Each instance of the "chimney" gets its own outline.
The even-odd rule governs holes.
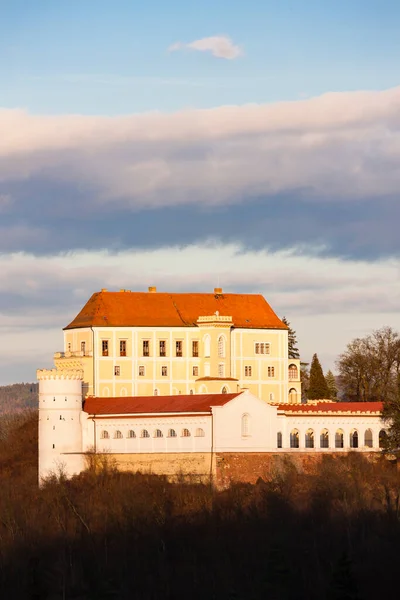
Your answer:
[[[223,292],[222,288],[218,287],[216,288],[214,288],[214,294],[222,294],[222,290]]]
[[[109,291],[105,288],[102,288],[101,291],[102,292],[106,292]]]
[[[148,292],[151,293],[155,293],[157,292],[157,288],[154,286],[149,286],[148,288]]]

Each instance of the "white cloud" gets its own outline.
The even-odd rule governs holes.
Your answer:
[[[186,49],[190,49],[202,52],[210,52],[214,57],[230,60],[237,58],[243,54],[242,50],[239,46],[234,44],[230,38],[226,36],[211,36],[187,43],[177,42],[171,45],[168,49],[171,52]]]

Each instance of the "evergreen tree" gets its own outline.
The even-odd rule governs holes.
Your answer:
[[[282,322],[288,327],[288,357],[294,359],[299,359],[300,357],[299,351],[297,347],[297,341],[296,332],[292,329],[288,320],[287,320],[285,316],[282,318]]]
[[[326,374],[325,377],[326,382],[329,393],[329,398],[333,400],[337,400],[338,388],[337,390],[336,380],[334,375],[330,369]]]
[[[308,394],[308,399],[325,399],[329,398],[329,392],[328,388],[317,354],[314,354],[312,360],[310,371],[310,380]]]

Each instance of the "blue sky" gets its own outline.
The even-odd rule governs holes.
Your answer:
[[[317,351],[325,369],[335,367],[335,360],[351,339],[388,324],[400,330],[400,240],[398,235],[400,174],[400,2],[387,0],[229,1],[184,1],[0,0],[0,383],[34,379],[36,367],[51,366],[51,354],[62,347],[61,328],[72,319],[93,292],[101,288],[142,290],[153,284],[163,291],[209,291],[219,284],[228,292],[262,292],[280,316],[286,315],[298,333],[302,357],[306,362]]]

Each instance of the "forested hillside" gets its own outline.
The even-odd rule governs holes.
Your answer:
[[[0,414],[19,412],[26,410],[28,408],[36,408],[38,404],[38,383],[17,383],[6,386],[0,386]]]

